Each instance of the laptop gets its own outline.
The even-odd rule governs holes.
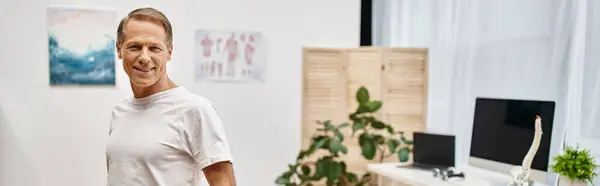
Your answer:
[[[451,135],[435,134],[431,133],[419,132],[413,132],[413,163],[402,167],[414,168],[418,169],[431,170],[436,168],[442,170],[444,170],[455,166],[455,136]]]

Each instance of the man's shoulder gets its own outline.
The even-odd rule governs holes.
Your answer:
[[[180,86],[180,88],[168,96],[166,96],[154,104],[162,106],[160,107],[169,110],[177,110],[177,113],[201,113],[211,109],[214,109],[214,105],[212,101],[205,97]]]
[[[217,117],[216,108],[212,101],[205,97],[195,93],[188,91],[183,91],[176,96],[173,96],[170,101],[170,105],[167,110],[174,111],[170,113],[177,113],[176,118],[186,118],[191,119],[188,121],[193,121],[205,119],[207,118],[214,119]]]
[[[184,94],[181,94],[181,97],[177,98],[179,99],[176,104],[177,105],[190,109],[201,110],[214,108],[214,105],[212,101],[205,97],[195,93],[189,91]]]
[[[132,106],[131,102],[132,98],[130,95],[129,97],[123,98],[115,103],[112,108],[112,110],[113,116],[116,112],[120,111],[123,111],[125,109]]]

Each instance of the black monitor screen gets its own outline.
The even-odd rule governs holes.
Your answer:
[[[525,156],[531,147],[534,135],[534,127],[536,115],[540,116],[542,120],[542,139],[532,163],[531,168],[536,170],[547,171],[549,158],[550,144],[552,132],[555,107],[555,103],[550,101],[517,100],[503,99],[477,98],[476,102],[472,135],[471,141],[470,156],[513,165],[521,165]]]

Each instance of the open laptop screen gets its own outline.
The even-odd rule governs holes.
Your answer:
[[[415,164],[424,164],[442,166],[455,167],[455,137],[450,135],[433,134],[429,133],[415,132],[413,136],[413,158]]]

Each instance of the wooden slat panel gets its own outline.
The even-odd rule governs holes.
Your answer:
[[[346,74],[344,70],[344,51],[337,49],[305,48],[303,52],[303,83],[302,138],[302,148],[308,148],[310,144],[310,138],[315,134],[317,125],[316,121],[332,120],[333,123],[340,123],[345,121],[346,115],[346,98],[345,94],[346,90]]]
[[[348,87],[347,91],[348,97],[348,113],[354,112],[357,107],[355,95],[359,87],[364,86],[369,90],[371,99],[381,100],[381,72],[383,55],[382,54],[382,49],[377,48],[364,47],[366,48],[348,49],[347,63],[348,67],[347,71]]]
[[[368,89],[371,100],[381,100],[381,85],[382,61],[383,57],[381,48],[371,47],[362,47],[347,50],[347,99],[348,106],[347,109],[347,115],[355,111],[357,107],[356,95],[356,91],[362,86]],[[375,161],[369,161],[362,157],[360,145],[358,143],[358,136],[350,137],[351,133],[348,129],[345,135],[350,136],[343,143],[349,148],[348,155],[340,157],[346,161],[349,171],[359,174],[363,174],[366,173],[367,164],[371,163],[375,163]]]
[[[336,125],[345,121],[347,117],[346,108],[346,87],[345,54],[344,50],[338,49],[312,48],[304,48],[303,55],[303,88],[302,131],[302,148],[307,149],[311,143],[311,139],[314,135],[318,126],[315,121],[321,121],[330,120]],[[315,161],[319,158],[329,153],[325,151],[317,151],[312,156],[306,157],[305,161]],[[314,185],[325,185],[324,180]]]
[[[407,138],[412,139],[412,132],[419,131],[425,131],[426,127],[427,99],[427,49],[387,48],[384,54],[383,65],[384,63],[383,82],[383,89],[382,93],[384,105],[382,109],[384,121],[391,124],[397,131],[404,131]],[[397,159],[389,159],[389,161],[397,161]]]
[[[405,131],[407,138],[412,139],[412,131],[424,131],[426,122],[427,88],[427,49],[388,48],[376,47],[360,47],[362,48],[341,49],[304,48],[303,87],[302,148],[307,148],[310,144],[310,138],[315,134],[317,126],[314,121],[321,120],[330,120],[337,125],[348,120],[348,114],[355,111],[357,107],[355,93],[360,86],[365,86],[369,91],[371,99],[384,101],[383,108],[376,116],[385,122],[393,125],[396,130]],[[360,174],[366,173],[366,164],[378,162],[376,160],[368,161],[363,158],[358,143],[358,136],[352,137],[349,130],[344,131],[346,138],[344,143],[348,148],[349,154],[339,158],[347,163],[349,171]],[[397,162],[398,160],[395,155],[384,160],[384,162]],[[328,152],[319,152],[318,154],[309,158],[313,160]]]

